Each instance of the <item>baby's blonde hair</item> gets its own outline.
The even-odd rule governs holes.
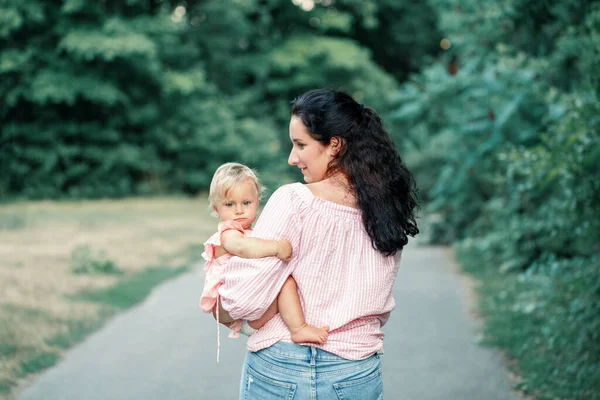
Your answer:
[[[213,210],[225,197],[227,192],[236,185],[241,184],[248,179],[252,180],[256,187],[258,198],[260,199],[265,188],[263,187],[254,171],[250,168],[240,163],[229,162],[222,165],[214,172],[209,191],[209,207]]]

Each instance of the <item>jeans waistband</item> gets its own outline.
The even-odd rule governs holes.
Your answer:
[[[350,361],[348,360],[329,352],[310,346],[299,345],[294,343],[282,342],[280,341],[261,351],[263,351],[277,354],[281,356],[301,360],[317,360],[340,361]]]

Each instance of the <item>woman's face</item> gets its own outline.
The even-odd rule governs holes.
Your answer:
[[[290,138],[293,144],[288,160],[289,165],[294,165],[301,169],[306,183],[318,182],[325,179],[329,163],[332,159],[331,145],[326,146],[314,139],[310,136],[306,127],[298,116],[294,115],[291,118],[289,128]]]

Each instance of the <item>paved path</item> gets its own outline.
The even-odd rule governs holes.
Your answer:
[[[215,327],[212,318],[199,312],[197,302],[202,282],[201,269],[199,265],[194,272],[179,277],[156,288],[144,303],[114,318],[102,329],[68,352],[59,364],[37,378],[32,385],[20,394],[18,400],[204,400],[237,399],[239,374],[245,351],[244,340],[226,339],[226,330],[222,330],[221,362],[216,364]],[[386,399],[397,400],[515,400],[519,398],[510,392],[506,370],[498,353],[474,344],[479,324],[469,316],[468,292],[446,249],[411,245],[405,250],[395,290],[397,307],[384,329],[386,333],[383,369]]]

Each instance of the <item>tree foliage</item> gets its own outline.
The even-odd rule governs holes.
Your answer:
[[[511,330],[507,327],[487,331],[493,344],[507,347],[509,355],[520,360],[518,372],[523,376],[522,389],[541,398],[583,398],[600,390],[599,359],[600,294],[598,196],[600,177],[600,83],[597,72],[600,65],[600,1],[575,1],[555,2],[515,0],[500,3],[483,1],[441,1],[433,3],[448,10],[441,14],[440,28],[451,45],[438,61],[412,77],[398,92],[398,106],[394,116],[407,140],[405,151],[418,176],[424,198],[428,200],[428,211],[438,216],[433,235],[436,241],[458,242],[461,253],[477,259],[480,266],[495,265],[503,273],[515,272],[537,289],[518,293],[506,307],[514,310],[513,317],[502,323],[518,325],[522,303],[527,303],[539,329],[513,345],[509,342]],[[542,374],[537,368],[547,364]]]
[[[99,3],[90,6],[87,2],[15,2],[4,5],[21,17],[12,30],[5,32],[2,56],[3,127],[3,172],[0,195],[16,194],[30,198],[120,196],[128,194],[179,190],[194,191],[207,185],[210,178],[206,169],[239,154],[244,144],[234,125],[235,113],[219,95],[217,88],[206,80],[206,72],[197,51],[185,37],[185,28],[171,21],[170,7],[152,7],[153,2]],[[214,145],[216,139],[230,142],[230,146],[221,148]],[[267,159],[270,152],[259,148]],[[219,118],[219,124],[213,123],[215,117]]]
[[[2,121],[0,145],[0,198],[106,197],[171,192],[193,193],[206,188],[216,167],[224,161],[238,160],[264,171],[267,183],[286,179],[287,125],[290,101],[304,90],[326,86],[346,89],[384,112],[390,109],[390,99],[397,84],[394,78],[417,69],[435,49],[438,31],[409,36],[405,30],[391,31],[384,22],[389,18],[435,25],[428,4],[416,5],[396,1],[370,2],[357,1],[312,3],[312,9],[286,0],[213,0],[185,2],[162,0],[97,1],[69,0],[0,1],[0,117]],[[411,57],[407,50],[419,42],[418,58]],[[390,42],[369,41],[370,35],[387,36]]]

